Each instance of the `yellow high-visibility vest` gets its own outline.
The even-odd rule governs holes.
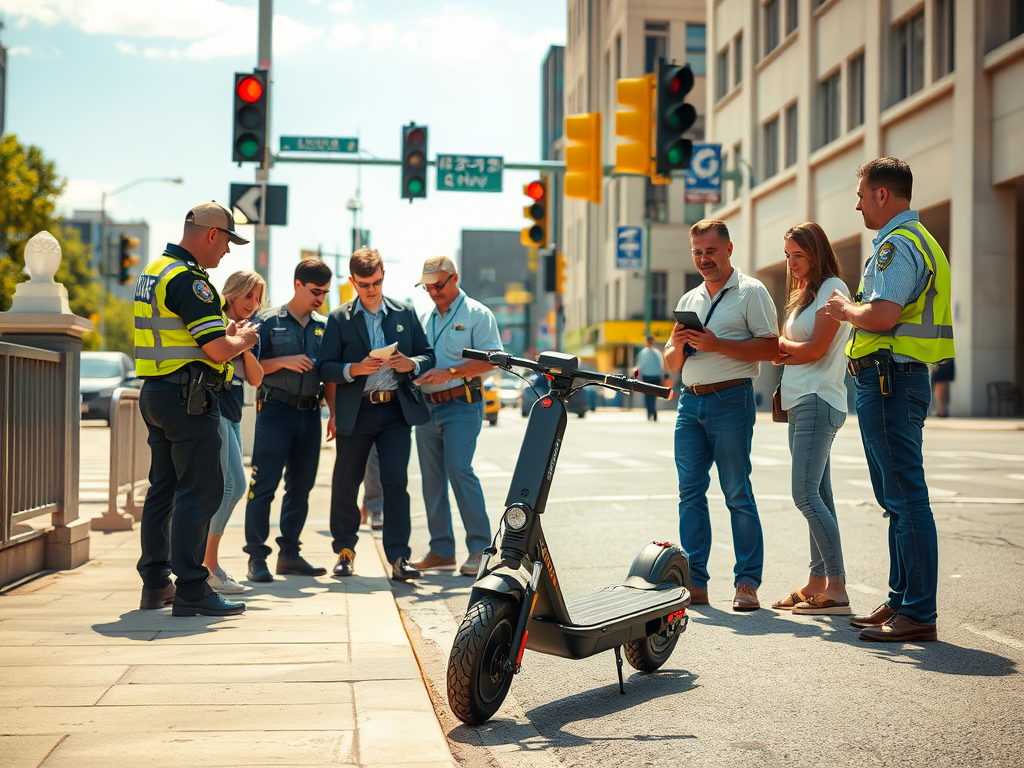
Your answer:
[[[887,331],[876,333],[854,328],[846,348],[847,357],[857,359],[884,349],[925,362],[934,363],[955,357],[952,325],[951,282],[949,264],[939,244],[920,222],[909,222],[889,234],[903,236],[913,244],[922,257],[930,274],[927,285],[915,301],[904,307],[895,326]],[[863,291],[863,276],[859,290]]]
[[[167,375],[192,362],[202,362],[218,372],[230,375],[229,363],[215,363],[197,344],[190,331],[203,324],[219,321],[226,324],[218,295],[214,292],[215,301],[211,303],[211,315],[187,324],[166,306],[166,290],[170,281],[184,271],[190,271],[190,265],[177,257],[165,254],[146,267],[137,282],[134,306],[136,372],[141,378]]]

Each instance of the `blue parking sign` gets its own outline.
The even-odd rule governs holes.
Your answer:
[[[643,234],[640,226],[617,226],[617,235],[616,269],[640,270],[644,269],[643,244]]]
[[[685,203],[704,203],[719,204],[721,200],[721,173],[722,167],[721,144],[698,144],[694,143],[690,167],[686,170],[686,180]]]

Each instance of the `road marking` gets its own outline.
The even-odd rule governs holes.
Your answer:
[[[866,466],[867,464],[866,459],[862,456],[849,456],[832,453],[830,455],[830,459],[833,464],[855,465],[862,466]]]
[[[886,593],[884,591],[862,584],[848,584],[847,588],[866,594],[873,595],[882,595]]]
[[[1008,454],[974,451],[931,450],[922,451],[925,455],[940,456],[955,458],[961,458],[968,457],[1003,461],[1018,462],[1024,462],[1024,454]]]
[[[968,624],[960,624],[963,628],[970,632],[1006,646],[1019,650],[1024,651],[1024,642],[1019,640],[993,631],[980,629]]]
[[[658,450],[660,451],[655,451],[655,455],[667,458],[675,459],[675,454],[674,450]]]
[[[780,466],[789,464],[789,461],[772,457],[763,456],[752,454],[750,457],[751,464],[755,466]]]
[[[972,479],[966,475],[939,473],[928,473],[928,480],[959,481],[966,481]]]
[[[1024,481],[1024,474],[1016,473],[1012,473],[1007,475],[1007,479]]]
[[[548,499],[547,504],[558,503],[595,502],[617,502],[654,501],[671,500],[678,501],[678,494],[654,494],[650,495],[618,495],[596,496],[586,496],[551,498]]]

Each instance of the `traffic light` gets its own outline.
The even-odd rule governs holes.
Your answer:
[[[401,197],[405,199],[423,198],[427,197],[426,182],[428,128],[424,126],[418,126],[412,122],[402,128],[402,182]]]
[[[652,175],[652,119],[655,101],[655,83],[653,75],[630,79],[621,79],[617,81],[617,99],[619,104],[630,109],[615,111],[615,135],[634,141],[616,146],[615,172],[638,174],[646,176]]]
[[[689,65],[679,66],[669,64],[662,58],[657,61],[656,142],[655,169],[657,175],[668,178],[672,170],[684,170],[689,168],[693,147],[692,141],[683,138],[682,134],[694,124],[697,116],[695,107],[684,100],[694,85],[694,75]]]
[[[132,277],[128,271],[131,266],[139,263],[139,255],[130,252],[135,248],[139,246],[140,242],[139,238],[132,238],[125,234],[121,234],[120,238],[119,257],[119,281],[121,285],[126,285],[132,282]]]
[[[547,292],[556,292],[557,284],[557,254],[550,253],[544,256],[544,290]]]
[[[555,258],[556,262],[555,267],[555,290],[557,294],[564,294],[567,280],[567,257],[561,253],[556,253]]]
[[[550,219],[550,184],[548,175],[542,175],[540,179],[523,186],[523,191],[532,202],[523,209],[525,217],[533,223],[521,230],[521,243],[526,246],[546,247],[549,241]]]
[[[566,171],[564,181],[565,196],[569,198],[584,199],[597,204],[602,203],[603,181],[602,131],[602,113],[592,113],[567,117],[565,123],[565,137],[570,142],[565,149]]]
[[[239,163],[250,162],[264,163],[267,136],[268,70],[255,70],[251,73],[234,73],[233,148],[232,160]]]

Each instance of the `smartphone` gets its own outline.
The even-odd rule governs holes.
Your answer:
[[[674,310],[673,314],[676,322],[689,330],[704,332],[704,327],[696,313],[692,311],[680,310]]]

